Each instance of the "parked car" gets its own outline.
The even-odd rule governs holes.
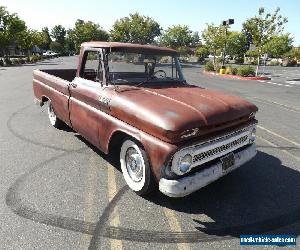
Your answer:
[[[257,121],[254,116],[258,109],[255,105],[239,97],[228,95],[221,92],[191,85],[186,82],[175,50],[156,46],[108,42],[87,42],[82,44],[77,69],[33,70],[33,87],[36,103],[42,105],[47,104],[50,123],[55,127],[69,126],[106,154],[117,151],[119,156],[124,179],[131,189],[140,195],[148,194],[157,186],[162,193],[172,197],[183,197],[207,185],[243,165],[256,155],[255,136]],[[134,58],[140,58],[141,63],[134,63]],[[162,57],[171,59],[161,61]]]
[[[57,56],[58,54],[52,51],[47,51],[42,54],[45,56]]]

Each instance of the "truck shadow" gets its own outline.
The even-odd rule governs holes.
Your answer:
[[[279,159],[266,153],[259,151],[255,159],[254,159],[241,168],[233,172],[219,181],[215,182],[187,197],[179,199],[167,199],[158,193],[153,197],[148,200],[182,213],[190,214],[197,230],[206,234],[210,235],[239,237],[242,234],[257,234],[269,232],[285,233],[290,234],[300,234],[300,224],[290,227],[288,226],[300,220],[300,173],[283,165]],[[205,215],[206,219],[200,219],[204,217],[198,215]]]
[[[244,166],[221,179],[194,193],[186,197],[174,199],[166,196],[157,191],[144,198],[150,202],[162,207],[166,207],[172,210],[183,213],[188,217],[185,221],[190,221],[194,228],[196,230],[207,235],[218,236],[227,236],[238,237],[242,234],[257,234],[269,232],[273,232],[285,234],[300,234],[300,224],[295,224],[300,218],[300,173],[297,171],[283,165],[280,159],[259,150],[257,156],[251,161]],[[118,157],[116,151],[109,155],[104,154],[79,135],[75,136],[91,148],[101,157],[107,161],[119,171],[121,171]]]

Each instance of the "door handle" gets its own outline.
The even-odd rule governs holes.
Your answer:
[[[71,82],[71,86],[74,88],[76,88],[77,87],[77,83],[73,82]]]

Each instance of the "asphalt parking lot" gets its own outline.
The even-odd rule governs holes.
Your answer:
[[[299,247],[300,220],[300,68],[269,67],[265,69],[271,80],[263,81],[243,81],[202,74],[203,67],[183,66],[187,82],[241,96],[255,103],[260,108],[257,116],[259,123],[257,137],[258,154],[252,161],[220,180],[183,199],[171,199],[157,192],[147,199],[139,197],[127,187],[114,157],[104,155],[84,140],[81,136],[70,130],[57,130],[50,126],[45,108],[40,108],[33,104],[32,81],[32,70],[36,68],[74,68],[77,64],[77,57],[65,57],[42,62],[37,65],[28,65],[20,67],[0,68],[0,192],[0,249],[204,249],[257,249],[239,246],[239,234],[275,233],[297,235]]]

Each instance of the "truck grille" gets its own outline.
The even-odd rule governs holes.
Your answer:
[[[214,148],[204,152],[202,152],[198,154],[193,156],[193,163],[204,160],[207,158],[212,157],[217,154],[221,154],[221,153],[229,150],[232,148],[234,148],[242,144],[248,139],[248,135],[245,135],[233,141],[228,143]]]

